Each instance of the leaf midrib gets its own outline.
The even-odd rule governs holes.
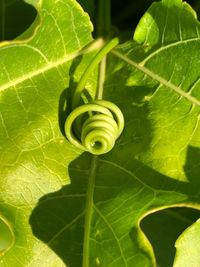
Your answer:
[[[153,79],[167,87],[171,89],[182,97],[186,99],[194,105],[200,106],[200,101],[186,92],[182,90],[178,87],[157,74],[153,72],[149,69],[142,65],[136,62],[119,52],[120,51],[113,50],[112,53],[113,54],[124,61],[142,72]]]
[[[52,69],[55,68],[56,68],[60,65],[62,65],[67,62],[74,59],[75,58],[80,54],[77,53],[73,53],[75,54],[67,55],[69,56],[63,58],[59,60],[54,62],[55,63],[50,63],[34,71],[32,71],[9,82],[1,86],[0,87],[0,91],[3,91],[9,88],[14,87],[19,84],[27,80],[29,80],[43,73],[47,72]]]
[[[54,62],[49,62],[49,65],[48,63],[36,70],[30,72],[13,80],[12,80],[7,83],[0,86],[0,92],[15,86],[25,81],[33,78],[50,70],[58,67],[61,65],[65,64],[70,61],[81,55],[89,53],[97,49],[101,48],[103,44],[103,40],[101,39],[97,39],[96,41],[92,42],[89,46],[84,49],[80,50],[77,52],[64,56],[58,60]]]

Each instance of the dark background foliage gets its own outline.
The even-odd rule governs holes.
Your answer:
[[[8,0],[4,1],[0,0],[0,41],[5,40],[11,40],[15,38],[27,29],[31,24],[34,20],[37,14],[36,10],[31,6],[26,3],[22,0]],[[136,26],[139,20],[154,0],[123,0],[125,1],[117,0],[111,0],[111,19],[113,27],[113,32],[121,35],[124,39],[128,39],[132,38],[133,33]],[[94,25],[96,24],[96,16],[98,0],[77,0],[83,6],[84,10],[88,12]],[[199,17],[200,13],[200,0],[186,0],[196,11]]]

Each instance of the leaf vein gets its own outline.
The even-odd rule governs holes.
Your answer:
[[[151,190],[153,190],[153,188],[152,188],[148,185],[146,184],[142,181],[133,173],[129,170],[128,170],[125,168],[121,166],[116,163],[103,159],[99,159],[100,161],[105,163],[108,164],[109,164],[123,171],[128,174],[140,183],[142,184],[146,187],[147,187]]]
[[[144,73],[148,76],[162,84],[167,87],[171,89],[175,92],[181,96],[186,99],[194,105],[200,106],[200,101],[194,97],[182,90],[178,87],[157,74],[153,72],[149,69],[142,65],[137,63],[121,53],[115,50],[112,51],[113,54],[134,67]]]
[[[200,41],[200,40],[199,36],[195,37],[192,37],[194,38],[184,40],[180,40],[176,42],[168,44],[169,45],[162,46],[156,50],[154,51],[141,62],[140,61],[140,65],[146,65],[144,64],[150,60],[148,59],[150,59],[162,51],[163,51],[169,48],[180,45],[189,43],[191,42]]]
[[[103,220],[111,231],[118,245],[121,255],[122,258],[126,267],[127,267],[127,264],[124,253],[118,238],[116,235],[116,234],[113,228],[106,218],[105,217],[95,205],[94,204],[94,208],[99,215]]]
[[[62,58],[61,58],[54,62],[50,62],[47,64],[40,66],[39,68],[29,72],[8,82],[4,84],[0,85],[0,91],[2,91],[19,84],[29,79],[30,80],[32,80],[32,78],[36,77],[42,73],[48,72],[50,70],[54,68],[58,68],[59,66],[64,64],[70,61],[83,54],[89,53],[90,52],[99,48],[103,45],[102,39],[97,39],[96,42],[92,43],[91,46],[87,47],[86,48],[74,53],[69,54]]]
[[[47,14],[48,15],[51,17],[54,22],[55,25],[58,30],[59,34],[61,38],[61,41],[63,46],[64,52],[64,56],[68,55],[67,54],[66,47],[65,46],[65,42],[63,36],[63,35],[59,26],[53,14],[52,14],[45,9],[44,10]]]

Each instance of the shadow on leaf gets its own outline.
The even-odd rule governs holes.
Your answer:
[[[72,267],[81,266],[82,262],[83,243],[84,233],[84,217],[85,213],[87,189],[90,169],[91,157],[88,153],[84,153],[69,165],[69,173],[71,180],[71,184],[64,187],[57,192],[51,193],[41,198],[31,215],[30,222],[34,235],[45,243],[68,265]],[[141,248],[137,247],[134,241],[137,237],[128,233],[133,233],[133,229],[137,228],[137,224],[139,216],[146,211],[156,206],[161,206],[167,203],[158,203],[154,199],[154,191],[158,190],[165,191],[165,198],[168,192],[170,197],[173,190],[176,189],[175,195],[181,196],[176,199],[177,203],[187,199],[187,194],[191,194],[191,189],[190,184],[181,182],[177,188],[177,182],[155,171],[135,160],[133,163],[135,169],[142,170],[141,177],[136,174],[133,177],[122,170],[119,170],[114,166],[109,165],[104,159],[99,158],[97,167],[96,184],[94,190],[94,207],[107,217],[106,210],[112,209],[116,212],[110,220],[110,224],[115,216],[127,216],[127,222],[128,228],[124,227],[122,234],[128,234],[129,238],[133,245],[134,253],[139,252]],[[95,238],[96,234],[94,230],[98,228],[98,218],[94,218],[91,224],[91,243]],[[137,190],[143,190],[142,194],[138,196],[137,204],[129,199],[131,194],[135,194]],[[95,251],[91,254],[99,253],[97,244],[90,247]],[[122,201],[124,199],[124,206],[116,207],[115,203]],[[101,244],[106,237],[102,234],[101,239],[97,241]],[[176,204],[173,199],[169,200],[169,204]],[[109,168],[110,177],[106,175]],[[141,210],[138,210],[138,205],[141,205]],[[107,248],[105,244],[105,254]],[[141,178],[143,174],[145,179]],[[163,185],[161,190],[160,185]]]

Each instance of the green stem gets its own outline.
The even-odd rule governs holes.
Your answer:
[[[97,65],[101,62],[105,55],[109,53],[119,42],[118,38],[114,38],[105,45],[97,54],[92,60],[92,61],[88,66],[82,76],[78,84],[73,97],[72,104],[72,109],[76,108],[79,104],[81,96],[81,94],[83,91],[85,87],[87,81],[92,72]]]
[[[5,38],[5,1],[3,1],[5,0],[1,1],[0,5],[1,15],[1,33],[0,40],[4,40]]]
[[[92,159],[91,164],[91,168],[89,176],[88,189],[87,193],[86,210],[85,220],[84,233],[83,253],[83,267],[89,267],[89,256],[88,258],[89,252],[89,247],[90,231],[90,227],[92,218],[93,204],[93,197],[95,182],[97,158],[97,156],[93,156]]]
[[[98,37],[102,37],[107,38],[107,37],[110,33],[111,23],[111,18],[110,14],[111,6],[110,0],[99,0],[98,3],[98,7],[97,24],[97,35]]]
[[[96,66],[100,63],[98,89],[97,88],[95,99],[102,99],[103,95],[103,87],[105,78],[106,66],[106,56],[119,42],[118,38],[114,38],[105,45],[97,54],[85,71],[75,91],[74,97],[72,103],[73,108],[79,104],[82,91],[84,90],[87,80],[92,72]],[[84,239],[83,250],[83,267],[89,267],[90,265],[89,255],[90,231],[93,209],[93,197],[95,184],[96,170],[97,160],[97,156],[93,156],[92,158],[90,175],[89,175],[87,195],[86,204],[85,227]],[[110,32],[110,27],[111,23],[110,18],[110,0],[99,0],[98,12],[97,31],[97,36],[106,38]]]
[[[96,93],[96,97],[94,98],[98,99],[102,99],[103,98],[103,94],[104,84],[106,72],[106,62],[107,56],[104,56],[100,63],[99,70],[98,88],[97,92]]]

